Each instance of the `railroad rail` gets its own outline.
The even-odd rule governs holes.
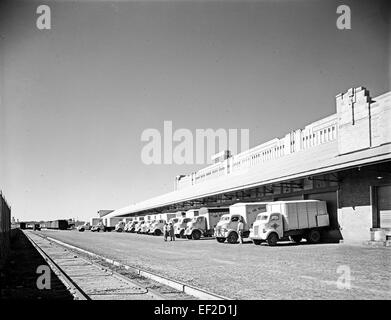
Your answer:
[[[76,299],[130,299],[134,300],[157,299],[190,299],[221,300],[230,300],[229,298],[159,275],[153,272],[144,270],[136,267],[127,265],[50,237],[44,236],[36,232],[28,231],[26,235],[48,263],[54,272],[67,287]],[[113,270],[115,268],[121,268],[129,272],[133,275],[132,280]],[[147,282],[147,286],[133,280],[138,278],[143,279],[142,283]],[[175,290],[167,290],[168,287]],[[87,257],[80,257],[81,254]],[[109,268],[102,264],[109,265]],[[105,279],[104,283],[100,278]],[[80,270],[85,276],[80,274]],[[99,279],[94,281],[90,279]],[[79,255],[75,255],[76,251]]]
[[[64,247],[34,232],[25,232],[27,237],[48,264],[50,268],[63,283],[76,300],[167,300],[167,296],[147,286],[141,284],[111,269],[109,269],[91,259],[87,259]]]

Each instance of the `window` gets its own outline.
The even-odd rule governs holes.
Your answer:
[[[275,221],[279,220],[279,215],[272,215],[270,219],[270,221]]]
[[[233,216],[231,219],[232,222],[235,222],[239,220],[239,217],[237,216]]]

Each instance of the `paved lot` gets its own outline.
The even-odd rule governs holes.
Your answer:
[[[286,243],[276,247],[256,246],[249,242],[242,245],[219,244],[213,239],[195,241],[182,239],[172,242],[164,242],[162,237],[113,232],[109,233],[98,233],[70,231],[42,230],[43,234],[122,262],[161,274],[232,298],[243,299],[391,299],[391,247],[380,248],[360,246],[350,246],[346,244],[325,244],[311,245],[307,244],[295,245]],[[345,280],[350,270],[351,277],[350,288],[338,288],[337,283],[348,284]]]

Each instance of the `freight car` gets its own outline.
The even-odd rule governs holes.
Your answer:
[[[69,225],[67,220],[57,220],[53,221],[49,221],[45,223],[45,227],[48,229],[55,229],[64,230],[68,229]]]

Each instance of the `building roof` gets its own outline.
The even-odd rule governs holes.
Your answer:
[[[190,186],[186,188],[164,194],[111,212],[108,217],[120,216],[134,214],[141,211],[154,209],[173,204],[228,192],[280,182],[293,179],[303,178],[307,176],[342,170],[361,165],[384,161],[391,159],[391,144],[383,145],[344,155],[339,155],[338,150],[338,140],[326,143],[272,160],[247,169],[236,172]]]

